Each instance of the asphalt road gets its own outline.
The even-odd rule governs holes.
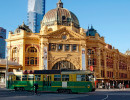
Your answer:
[[[0,100],[130,100],[130,91],[124,90],[122,91],[121,89],[120,91],[114,90],[110,91],[112,90],[101,90],[89,93],[71,94],[55,93],[47,93],[43,92],[45,93],[41,92],[43,93],[38,93],[38,95],[34,95],[34,93],[33,92],[21,91],[13,91],[9,90],[2,88],[4,89],[0,89]]]

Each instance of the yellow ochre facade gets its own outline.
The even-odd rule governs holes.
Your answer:
[[[63,9],[63,4],[60,0],[57,4],[57,8],[53,9],[46,13],[42,21],[41,22],[41,29],[39,33],[32,33],[32,32],[24,23],[20,26],[13,32],[9,32],[8,39],[6,39],[7,43],[8,53],[9,56],[8,59],[17,62],[21,65],[23,66],[23,70],[43,70],[60,69],[64,68],[71,69],[88,70],[91,68],[90,67],[94,69],[95,75],[97,79],[101,82],[113,80],[120,81],[127,81],[129,84],[130,76],[130,55],[128,54],[124,54],[120,53],[118,49],[116,49],[110,45],[105,43],[104,37],[101,37],[97,31],[91,25],[91,28],[87,30],[81,28],[78,20],[76,16],[70,11],[64,8]]]

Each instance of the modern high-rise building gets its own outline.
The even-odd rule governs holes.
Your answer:
[[[45,0],[28,0],[28,18],[27,19],[29,28],[31,29],[33,33],[39,33],[40,27],[40,23],[42,20],[45,13]]]
[[[5,29],[1,27],[0,28],[0,58],[5,58],[5,54],[6,42],[5,43],[6,35],[6,29]]]

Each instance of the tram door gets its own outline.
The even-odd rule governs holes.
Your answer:
[[[14,82],[13,80],[14,76],[12,75],[10,75],[9,78],[8,84],[8,88],[12,88],[11,87]]]
[[[46,91],[50,91],[51,89],[51,75],[46,75],[46,80],[44,80],[44,90]]]

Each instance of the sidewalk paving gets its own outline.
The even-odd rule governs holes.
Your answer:
[[[96,89],[96,91],[130,91],[130,88],[120,89],[114,88],[116,89]]]
[[[130,88],[120,89],[116,89],[118,88],[114,89],[98,89],[94,90],[98,92],[99,91],[130,91]],[[11,90],[9,89],[8,89],[4,87],[1,88],[0,86],[0,90]]]

